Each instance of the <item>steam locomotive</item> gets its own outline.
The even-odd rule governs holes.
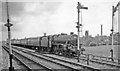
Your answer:
[[[44,52],[48,52],[61,55],[73,56],[77,55],[77,35],[73,34],[70,34],[70,35],[62,33],[62,34],[55,35],[51,35],[38,37],[34,37],[21,39],[12,39],[11,42],[12,45],[20,46],[26,48],[28,48],[34,50],[38,52],[42,52],[40,51]]]

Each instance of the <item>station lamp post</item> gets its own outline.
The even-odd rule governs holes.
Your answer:
[[[82,25],[81,23],[80,25],[79,19],[80,13],[80,9],[88,9],[88,7],[83,7],[78,1],[77,11],[78,9],[78,20],[76,28],[78,29],[78,33],[77,44],[78,56],[78,61],[79,63],[79,59],[81,50],[81,46],[79,42],[81,42],[79,40],[80,32],[80,28]]]
[[[7,24],[3,25],[6,26],[8,29],[8,42],[10,51],[9,49],[9,51],[10,63],[9,71],[13,71],[14,67],[12,65],[12,55],[13,57],[12,53],[11,42],[11,36],[10,27],[14,25],[10,23],[9,17],[8,6],[8,2],[6,2],[7,10]]]

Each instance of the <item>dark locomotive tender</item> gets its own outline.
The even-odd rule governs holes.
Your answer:
[[[12,45],[20,46],[26,48],[32,49],[38,51],[36,52],[41,52],[41,51],[53,53],[62,55],[73,56],[74,54],[74,57],[77,53],[76,54],[77,50],[77,35],[73,34],[68,35],[63,33],[61,34],[55,35],[51,35],[39,37],[26,38],[22,39],[13,39],[12,41]]]

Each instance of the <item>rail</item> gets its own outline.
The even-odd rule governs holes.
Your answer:
[[[99,71],[99,68],[97,68],[87,65],[82,64],[78,64],[64,60],[59,59],[51,57],[50,57],[43,55],[41,55],[49,58],[52,58],[52,60],[57,60],[63,62],[76,66],[79,66],[83,68],[84,69],[88,69],[94,71]],[[40,57],[41,59],[41,57],[34,54],[34,52],[30,52],[22,50],[24,53],[28,53],[37,57]],[[79,69],[72,68],[72,69],[77,70]],[[71,68],[70,66],[69,68]],[[52,62],[53,62],[54,61],[52,61]],[[67,67],[68,67],[68,66],[67,65]]]
[[[44,65],[41,64],[27,57],[26,57],[23,55],[13,50],[13,57],[16,58],[17,58],[18,62],[19,60],[21,64],[22,62],[22,65],[26,67],[28,70],[29,71],[33,71],[34,69],[33,68],[35,67],[30,67],[29,64],[27,64],[18,57],[16,57],[18,56],[14,54],[18,54],[27,59],[33,62],[34,63],[36,63],[33,65],[37,64],[35,65],[39,65],[39,67],[43,67],[44,69],[42,70],[53,71],[53,69]],[[8,51],[9,48],[6,46],[2,47],[9,53],[9,49]]]
[[[19,62],[23,64],[23,66],[24,66],[30,71],[32,71],[32,69],[21,60],[16,56],[13,54],[13,57],[19,61]],[[7,52],[9,55],[9,50],[3,46],[2,46]]]

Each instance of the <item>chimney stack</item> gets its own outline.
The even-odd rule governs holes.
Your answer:
[[[101,23],[101,37],[103,34],[103,27]]]

